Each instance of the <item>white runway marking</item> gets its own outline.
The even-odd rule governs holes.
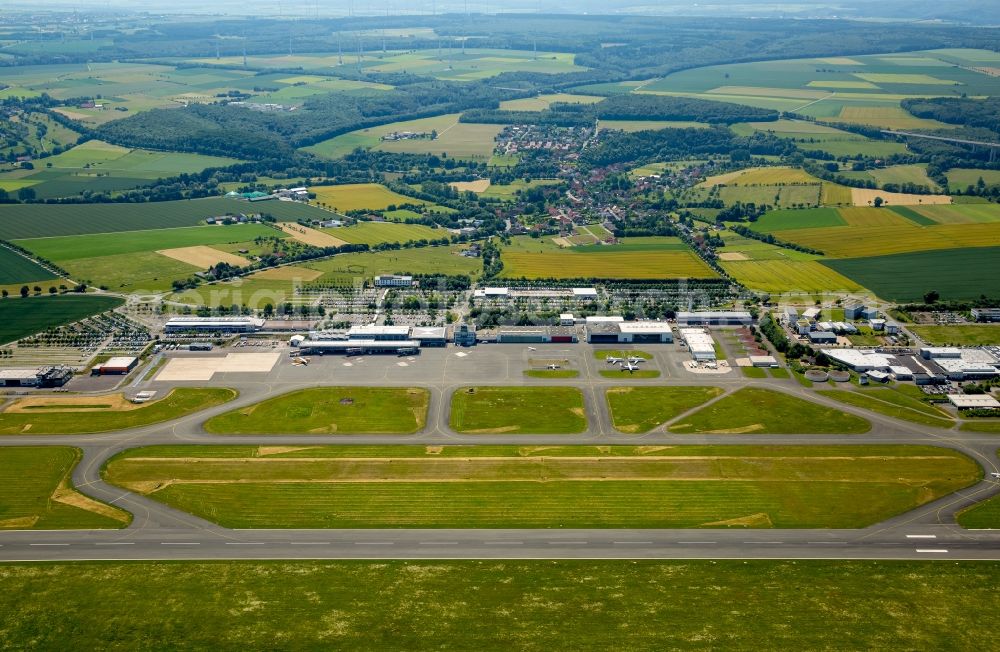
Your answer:
[[[406,362],[401,361],[397,363],[397,366],[402,367],[407,367],[410,365]]]
[[[946,549],[916,549],[916,552],[921,553],[946,553],[949,551]]]
[[[30,546],[68,546],[71,544],[65,543],[31,543]]]
[[[914,534],[905,535],[907,539],[936,539],[936,535],[926,535]]]

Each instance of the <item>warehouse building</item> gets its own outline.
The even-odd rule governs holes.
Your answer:
[[[304,340],[300,342],[298,351],[293,351],[291,355],[319,355],[334,354],[357,355],[382,354],[412,355],[419,353],[420,342],[409,340],[387,340],[355,339],[353,340]]]
[[[805,310],[802,314],[802,318],[810,321],[814,321],[819,318],[821,312],[820,308],[813,307]]]
[[[1000,401],[988,394],[974,395],[957,394],[953,395],[949,394],[947,398],[952,405],[959,409],[1000,409]]]
[[[648,321],[643,320],[631,322],[615,321],[604,321],[588,322],[585,328],[587,342],[592,343],[618,344],[633,343],[673,343],[673,333],[671,328],[666,322]]]
[[[934,359],[935,363],[947,377],[948,379],[957,381],[991,379],[1000,375],[1000,371],[992,364],[984,362],[977,362],[968,360],[951,358]]]
[[[711,362],[717,359],[714,340],[710,334],[703,329],[697,328],[684,328],[680,330],[680,334],[694,360],[701,362]]]
[[[0,386],[5,387],[37,387],[41,384],[38,375],[38,370],[34,369],[4,369],[0,371]]]
[[[930,360],[946,359],[959,359],[963,356],[961,349],[953,347],[922,347],[919,351],[922,358]]]
[[[810,331],[807,335],[811,343],[820,345],[825,344],[837,344],[837,336],[835,333],[827,331]]]
[[[266,322],[262,319],[251,317],[210,317],[182,316],[169,319],[165,326],[165,332],[169,334],[196,333],[248,333],[260,331]]]
[[[576,343],[578,339],[575,328],[559,326],[504,326],[499,328],[495,338],[498,343],[520,343],[529,344],[552,343]]]
[[[768,368],[776,368],[780,366],[777,360],[774,356],[766,355],[761,356],[749,356],[749,359],[753,367]]]
[[[822,353],[828,358],[857,372],[877,371],[886,372],[890,371],[897,363],[894,356],[869,350],[845,348],[846,349],[823,349]]]
[[[750,326],[754,322],[750,312],[736,311],[696,311],[694,312],[678,312],[676,318],[679,326]]]
[[[127,356],[120,356],[118,357],[113,357],[101,364],[93,366],[90,373],[93,375],[125,375],[132,371],[138,364],[138,358]]]
[[[482,288],[474,290],[474,298],[495,299],[505,299],[509,297],[509,288],[491,287]]]
[[[867,320],[877,318],[878,314],[877,309],[861,304],[854,304],[845,307],[844,311],[846,319],[855,320]]]

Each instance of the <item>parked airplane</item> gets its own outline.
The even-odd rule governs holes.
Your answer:
[[[292,360],[294,366],[307,366],[310,362],[309,358],[297,357]]]
[[[637,364],[642,363],[647,361],[643,358],[635,356],[629,356],[626,361],[630,363],[631,364]]]
[[[560,369],[560,365],[554,363],[552,364],[547,365],[547,369],[552,370],[556,370]]]
[[[623,358],[609,355],[605,360],[607,364],[613,364],[611,365],[620,364],[625,361]]]
[[[628,362],[622,365],[622,372],[627,371],[631,373],[639,369],[638,365],[631,362]]]

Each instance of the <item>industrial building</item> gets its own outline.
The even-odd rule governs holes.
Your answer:
[[[714,340],[710,334],[703,329],[697,328],[684,328],[680,330],[680,334],[694,360],[701,362],[711,362],[717,359]]]
[[[410,339],[410,327],[403,325],[365,325],[363,326],[354,326],[349,329],[347,334],[348,340],[398,341]]]
[[[614,315],[593,315],[591,316],[587,316],[584,321],[588,325],[603,323],[621,323],[625,321],[624,316]]]
[[[815,321],[820,316],[821,312],[820,308],[813,307],[805,310],[802,314],[802,318],[811,321]]]
[[[420,347],[429,347],[442,348],[446,346],[448,341],[447,328],[443,326],[434,326],[432,327],[413,327],[410,331],[410,335],[409,339],[420,343]]]
[[[828,331],[812,331],[807,334],[811,344],[837,344],[837,336],[835,333]]]
[[[420,342],[412,340],[388,340],[355,339],[351,340],[300,340],[298,344],[298,351],[292,355],[314,355],[337,354],[357,355],[380,354],[415,354],[419,353]]]
[[[1000,322],[1000,308],[972,308],[971,313],[974,320],[978,322]]]
[[[844,308],[845,319],[854,320],[867,320],[877,318],[878,314],[877,309],[861,304],[853,304]]]
[[[0,386],[5,387],[35,387],[39,386],[38,370],[34,369],[4,369],[0,371]]]
[[[525,343],[529,344],[546,343],[574,343],[578,341],[577,333],[574,328],[558,326],[504,326],[497,329],[496,339],[497,343]]]
[[[211,317],[181,316],[168,319],[164,331],[169,334],[198,333],[250,333],[260,331],[265,324],[265,320],[252,317]]]
[[[830,359],[857,372],[879,371],[887,372],[897,365],[896,358],[892,355],[880,353],[872,350],[867,350],[846,348],[844,349],[823,349],[823,353]]]
[[[972,395],[958,394],[954,395],[950,394],[946,397],[952,405],[959,409],[1000,409],[1000,401],[988,394]]]
[[[474,298],[500,299],[505,299],[509,297],[509,288],[492,287],[488,287],[474,290]]]
[[[377,287],[411,287],[413,284],[413,276],[393,275],[377,275],[374,280],[374,285]]]
[[[132,371],[138,364],[138,358],[127,356],[120,356],[118,357],[113,357],[101,364],[95,365],[91,370],[91,375],[125,375]]]
[[[962,353],[961,349],[953,347],[924,347],[919,350],[919,352],[922,358],[930,360],[943,359],[943,358],[958,359],[962,358]]]
[[[588,323],[585,329],[588,343],[612,343],[616,344],[635,343],[673,343],[673,333],[671,327],[664,322],[648,321],[635,321],[633,322],[600,322]]]
[[[771,368],[776,368],[780,366],[777,360],[774,356],[766,355],[762,356],[749,356],[752,367]]]
[[[678,312],[676,318],[678,326],[749,326],[753,324],[753,318],[749,312],[737,311],[696,311],[694,312]]]
[[[959,381],[990,379],[999,376],[1000,372],[995,365],[987,362],[980,362],[958,358],[941,358],[933,360],[949,380]]]

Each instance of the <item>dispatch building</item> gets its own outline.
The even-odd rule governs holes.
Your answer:
[[[265,320],[252,317],[212,317],[180,316],[169,319],[165,326],[165,332],[169,334],[198,333],[248,333],[260,331],[264,327]]]

